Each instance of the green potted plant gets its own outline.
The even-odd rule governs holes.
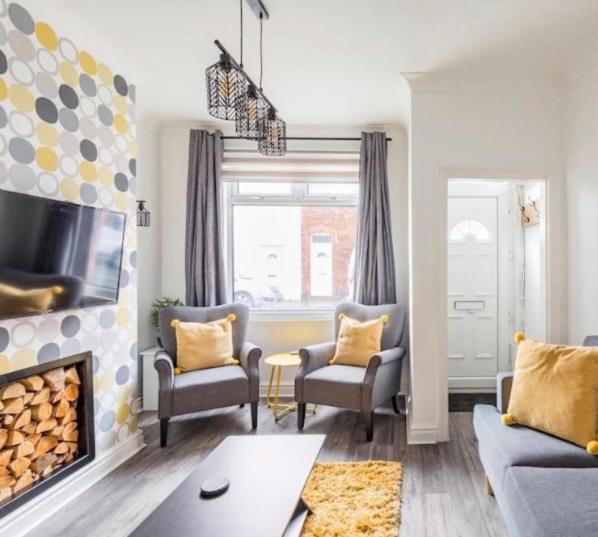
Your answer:
[[[153,302],[151,312],[151,322],[156,332],[157,341],[159,346],[162,347],[162,343],[159,335],[160,333],[160,314],[162,310],[170,306],[182,306],[184,305],[180,299],[176,298],[165,297],[161,297]]]

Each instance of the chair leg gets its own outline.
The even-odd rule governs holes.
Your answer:
[[[366,436],[367,442],[371,442],[373,440],[374,418],[374,412],[370,412],[368,413],[364,413],[364,416],[366,424]]]
[[[256,429],[258,424],[258,402],[252,402],[251,405],[251,413],[252,429]]]
[[[298,421],[298,430],[301,431],[304,429],[305,418],[306,410],[306,403],[298,403],[297,411]]]
[[[169,418],[161,418],[160,421],[160,444],[161,448],[163,448],[167,446],[167,440],[168,430]]]
[[[393,411],[394,409],[395,414],[400,414],[399,401],[399,396],[400,395],[396,394],[392,397]]]

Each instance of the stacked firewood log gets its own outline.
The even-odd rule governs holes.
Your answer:
[[[0,387],[0,503],[4,503],[54,472],[77,456],[79,448],[77,404],[81,382],[76,367],[65,368],[61,367],[46,372],[38,376],[32,376]]]

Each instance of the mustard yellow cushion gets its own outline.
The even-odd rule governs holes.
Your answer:
[[[372,355],[381,351],[381,341],[384,325],[388,320],[388,316],[384,315],[377,319],[361,322],[341,314],[341,321],[337,343],[334,357],[331,359],[330,364],[359,366],[366,367]]]
[[[598,455],[598,347],[578,347],[547,344],[524,339],[520,336],[512,389],[507,414],[502,416],[502,422],[506,425],[519,424],[534,428],[553,435],[583,447],[593,454]]]
[[[232,323],[237,318],[232,314],[223,319],[205,323],[182,322],[174,319],[170,324],[175,328],[177,345],[177,373],[229,365],[234,365],[239,363],[233,356]]]
[[[64,289],[60,286],[54,286],[45,288],[23,289],[11,285],[0,283],[0,315],[23,314],[29,314],[42,313],[47,311],[54,305],[55,296],[61,294]]]

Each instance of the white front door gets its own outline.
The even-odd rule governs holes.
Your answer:
[[[311,266],[310,280],[311,296],[317,297],[332,296],[333,292],[332,241],[332,237],[327,234],[314,234],[311,238],[311,251],[310,268]]]
[[[448,202],[448,317],[449,383],[454,387],[472,388],[481,387],[498,374],[498,313],[497,309],[498,281],[497,263],[498,241],[498,200],[494,197],[449,197]]]

